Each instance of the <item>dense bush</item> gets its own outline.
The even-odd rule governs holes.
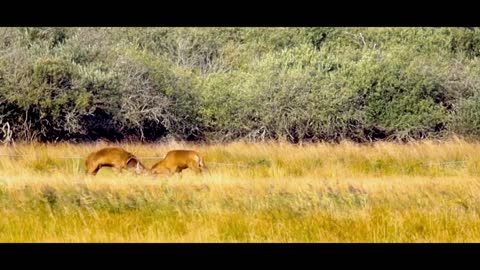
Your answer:
[[[480,78],[480,28],[347,28],[323,27],[316,28],[0,28],[0,140],[87,141],[103,138],[111,140],[158,140],[168,136],[188,140],[225,141],[242,138],[253,140],[284,139],[292,142],[348,139],[360,142],[376,140],[403,140],[439,137],[454,134],[475,138],[480,137]]]

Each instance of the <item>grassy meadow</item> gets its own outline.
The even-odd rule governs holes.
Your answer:
[[[480,143],[455,139],[444,142],[430,141],[401,144],[383,142],[363,145],[353,143],[294,145],[286,143],[254,143],[238,142],[226,144],[197,145],[174,142],[162,144],[117,144],[140,157],[149,157],[141,160],[149,167],[170,149],[195,149],[203,155],[211,173],[198,176],[188,170],[168,178],[147,175],[137,176],[128,172],[119,175],[109,168],[102,168],[96,177],[84,175],[84,156],[109,144],[22,144],[0,147],[0,242],[480,242]]]

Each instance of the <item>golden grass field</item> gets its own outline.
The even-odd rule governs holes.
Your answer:
[[[456,139],[444,142],[427,141],[407,144],[381,143],[358,145],[354,143],[297,145],[282,143],[237,143],[209,145],[192,145],[175,142],[163,144],[118,144],[139,157],[160,157],[171,149],[193,149],[202,153],[211,173],[198,176],[187,170],[171,177],[138,176],[128,172],[119,175],[109,168],[101,169],[96,177],[84,175],[84,159],[63,159],[62,157],[84,157],[108,144],[75,145],[71,144],[27,144],[0,147],[0,155],[26,155],[16,157],[0,156],[0,242],[441,242],[480,242],[480,144]],[[149,168],[156,160],[145,158],[144,162]]]

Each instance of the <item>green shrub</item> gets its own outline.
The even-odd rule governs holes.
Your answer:
[[[478,80],[480,43],[478,28],[342,28],[338,27],[304,28],[40,28],[0,28],[0,124],[9,123],[14,139],[51,141],[62,140],[94,140],[100,138],[115,140],[157,140],[167,136],[189,140],[225,141],[243,138],[254,140],[273,139],[286,139],[293,142],[348,139],[362,142],[374,140],[401,140],[440,137],[454,133],[462,136],[479,137],[476,115],[479,84]]]

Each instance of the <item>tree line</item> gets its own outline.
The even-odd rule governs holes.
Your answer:
[[[3,142],[20,141],[64,141],[81,142],[103,139],[111,140],[154,141],[169,138],[184,140],[215,142],[245,139],[254,141],[283,139],[292,142],[352,140],[358,142],[381,140],[404,140],[447,137],[454,134],[472,138],[480,137],[480,28],[352,28],[334,27],[312,28],[97,28],[20,28],[0,28],[0,138]]]

